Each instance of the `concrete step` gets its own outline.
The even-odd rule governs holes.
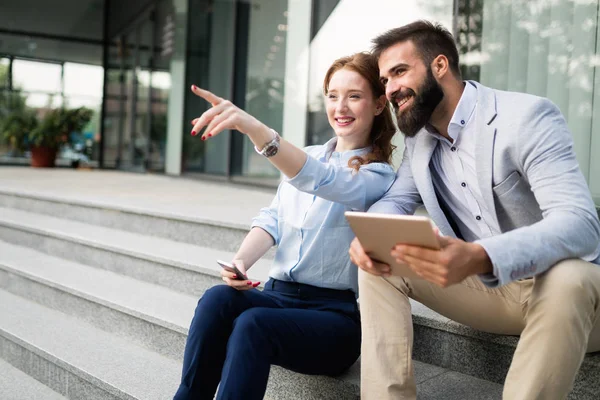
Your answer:
[[[72,399],[171,399],[179,382],[182,362],[161,355],[133,344],[129,341],[98,329],[78,319],[0,289],[0,357],[59,393]],[[356,399],[358,395],[358,381],[356,368],[343,377],[310,376],[297,374],[274,366],[270,375],[267,399]]]
[[[141,346],[177,360],[182,358],[188,329],[197,301],[197,297],[183,294],[157,285],[144,282],[108,271],[57,258],[22,247],[0,241],[0,288],[12,293],[81,319],[101,329],[127,339]],[[218,278],[212,278],[212,285],[222,283]]]
[[[0,399],[7,400],[66,400],[66,398],[51,389],[20,370],[14,367],[10,364],[0,359]]]
[[[11,191],[0,188],[0,207],[4,207],[33,212],[50,216],[60,216],[65,219],[167,239],[179,242],[203,246],[232,252],[236,251],[250,228],[251,215],[258,213],[260,207],[252,206],[252,214],[231,217],[232,212],[224,213],[221,209],[216,213],[197,216],[189,212],[179,213],[175,206],[171,209],[155,206],[145,208],[136,203],[124,204],[105,198],[101,200],[91,199],[85,196],[60,197],[31,192]],[[263,206],[269,205],[271,195],[260,194],[264,201]],[[202,205],[198,205],[198,211],[202,210]]]
[[[232,254],[151,237],[10,209],[0,209],[0,239],[22,244],[60,257],[96,267],[103,268],[199,297],[205,289],[216,283],[215,278],[219,269],[211,264],[215,258],[230,259]],[[417,360],[497,383],[503,383],[517,342],[517,338],[485,334],[448,320],[418,303],[413,302],[413,317],[415,324],[415,337],[414,356]],[[600,360],[598,355],[588,355],[585,360],[575,386],[574,393],[593,398],[599,394]],[[268,264],[252,268],[250,275],[255,279],[265,281],[268,275]],[[202,267],[194,266],[207,259],[212,260]],[[164,348],[172,355],[178,350]],[[187,323],[180,328],[186,330]]]
[[[179,362],[134,345],[130,342],[93,327],[75,318],[6,292],[0,289],[0,357],[17,368],[31,376],[60,394],[71,399],[166,399],[173,394],[178,382],[180,370]]]
[[[128,341],[93,327],[80,320],[9,293],[0,289],[0,358],[47,386],[34,388],[35,392],[31,399],[54,399],[44,395],[51,390],[70,399],[101,400],[119,399],[138,400],[170,399],[178,385],[181,367],[179,362],[133,345]],[[357,399],[359,395],[358,369],[354,368],[342,377],[337,378],[301,375],[273,366],[265,399],[275,400],[332,400]],[[420,400],[439,399],[442,392],[445,399],[500,399],[501,386],[437,367],[416,362],[415,371]]]
[[[171,240],[118,230],[10,208],[0,208],[0,240],[28,247],[50,255],[91,266],[108,270],[147,282],[164,286],[171,289],[198,296],[208,287],[214,284],[214,277],[220,277],[220,269],[215,260],[219,259],[230,260],[234,254],[230,252],[178,242]],[[249,271],[250,278],[264,281],[263,277],[267,276],[271,261],[266,258],[256,263]]]

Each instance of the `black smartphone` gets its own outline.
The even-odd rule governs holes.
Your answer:
[[[248,280],[248,279],[245,274],[244,274],[234,265],[230,263],[221,260],[217,260],[217,263],[224,269],[228,271],[236,274],[237,278],[234,279],[238,280]]]

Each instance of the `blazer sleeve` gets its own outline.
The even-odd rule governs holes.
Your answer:
[[[476,241],[483,246],[492,261],[495,280],[481,277],[488,286],[499,286],[521,278],[533,276],[542,273],[561,260],[572,258],[581,258],[585,260],[592,261],[598,257],[598,247],[600,240],[600,224],[588,186],[578,164],[573,147],[573,141],[565,120],[557,107],[547,99],[539,99],[527,114],[518,137],[519,166],[524,177],[528,182],[542,212],[543,219],[534,224],[499,235]]]
[[[409,147],[406,145],[403,155],[402,162],[396,174],[396,178],[393,184],[380,200],[370,207],[369,212],[392,214],[412,215],[418,207],[422,205],[422,200],[415,184],[411,168],[409,153]]]

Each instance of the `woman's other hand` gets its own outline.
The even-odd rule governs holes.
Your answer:
[[[261,282],[253,282],[250,280],[241,280],[237,279],[236,273],[227,270],[222,268],[221,274],[223,281],[228,285],[238,290],[248,290],[256,288]],[[243,260],[233,260],[232,264],[236,266],[238,270],[247,276],[247,273],[244,264]]]

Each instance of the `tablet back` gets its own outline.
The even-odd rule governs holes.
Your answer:
[[[391,265],[393,275],[398,275],[413,278],[417,276],[406,265],[397,263],[390,253],[395,244],[408,244],[417,245],[433,249],[439,249],[439,243],[431,222],[428,217],[355,212],[346,212],[345,215],[351,227],[365,250],[373,260]]]

